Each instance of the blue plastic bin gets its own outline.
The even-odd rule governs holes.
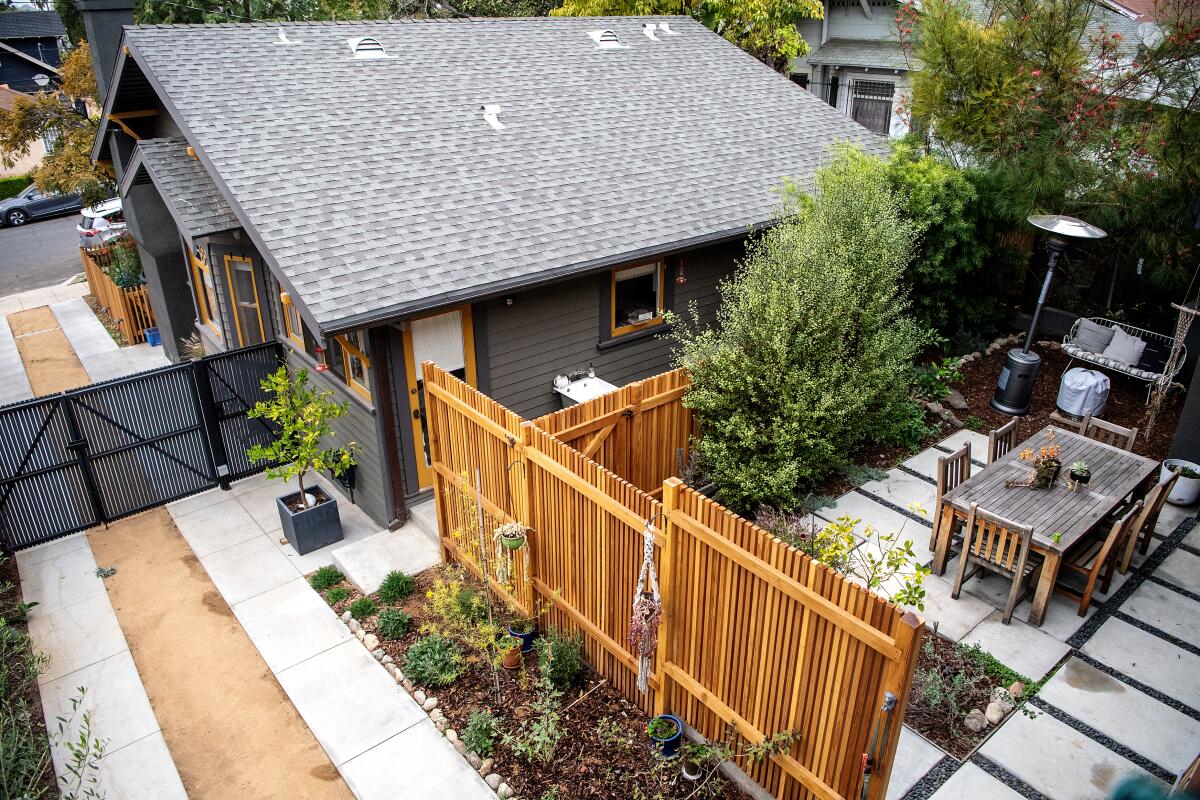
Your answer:
[[[147,343],[151,346],[160,346],[162,342],[158,327],[151,327],[144,330]]]

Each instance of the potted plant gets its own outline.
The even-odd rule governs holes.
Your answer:
[[[1090,470],[1086,462],[1082,461],[1074,461],[1071,466],[1069,476],[1069,487],[1073,492],[1077,492],[1088,484],[1090,480]]]
[[[660,752],[664,758],[673,758],[677,755],[682,739],[683,724],[678,717],[668,714],[664,714],[653,717],[647,727],[647,733],[653,744]]]
[[[526,542],[527,534],[529,529],[521,523],[516,521],[500,524],[494,531],[495,536],[507,550],[519,550]]]
[[[1007,487],[1025,486],[1036,489],[1047,489],[1053,486],[1061,469],[1062,464],[1060,459],[1061,448],[1055,441],[1054,430],[1048,433],[1048,442],[1035,451],[1031,448],[1027,448],[1018,454],[1018,459],[1031,465],[1031,472],[1024,481],[1005,481]]]
[[[511,635],[501,635],[497,640],[497,647],[503,654],[501,661],[501,666],[506,669],[511,670],[519,669],[522,663],[522,643],[520,639]]]
[[[347,413],[347,404],[331,401],[332,392],[310,388],[308,370],[300,369],[293,376],[283,365],[261,383],[262,387],[271,397],[256,404],[246,416],[270,421],[277,432],[277,438],[268,445],[254,445],[245,452],[251,461],[271,463],[264,472],[269,479],[296,480],[298,490],[277,498],[277,505],[284,534],[292,546],[302,555],[342,540],[342,532],[336,500],[329,496],[318,486],[306,488],[304,479],[311,470],[328,470],[336,477],[342,475],[354,462],[355,443],[343,447],[323,448],[323,442],[334,434],[330,422]]]
[[[1166,482],[1169,478],[1172,471],[1180,469],[1180,476],[1167,499],[1173,504],[1183,506],[1189,506],[1195,503],[1200,496],[1200,465],[1182,459],[1171,458],[1164,460],[1160,473],[1160,482]]]
[[[525,653],[531,652],[534,648],[534,643],[539,631],[536,620],[531,618],[526,618],[513,621],[508,628],[508,635],[520,641],[520,652]]]
[[[698,781],[704,775],[704,765],[711,755],[709,746],[688,742],[682,746],[681,774],[684,779],[691,781]]]

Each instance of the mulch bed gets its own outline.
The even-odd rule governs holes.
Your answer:
[[[1008,347],[965,365],[960,369],[962,380],[955,386],[967,402],[969,409],[958,414],[964,421],[972,414],[987,423],[982,429],[984,433],[1007,422],[1011,418],[993,409],[989,405]],[[1052,422],[1049,415],[1055,411],[1060,378],[1068,367],[1069,357],[1059,349],[1034,347],[1043,360],[1034,388],[1030,411],[1019,423],[1019,436],[1023,440]],[[1144,431],[1148,408],[1145,403],[1146,383],[1106,372],[1111,382],[1110,395],[1102,417],[1107,421],[1127,427],[1136,427]],[[1134,452],[1159,461],[1166,458],[1174,434],[1179,423],[1183,393],[1176,391],[1163,404],[1150,441],[1140,431],[1134,446]],[[1077,361],[1073,366],[1090,366]]]
[[[645,797],[682,800],[692,796],[697,784],[679,778],[679,766],[658,758],[646,735],[647,717],[586,665],[575,684],[563,692],[560,703],[561,723],[566,732],[550,763],[532,763],[497,741],[491,754],[494,769],[522,800],[571,800]],[[502,730],[513,731],[533,715],[534,686],[539,674],[536,653],[527,653],[519,670],[496,669],[500,689],[497,693],[490,663],[472,663],[452,685],[444,687],[422,687],[429,696],[436,696],[450,726],[461,734],[472,711],[488,710],[500,719]],[[450,574],[452,569],[439,565],[414,576],[418,587],[406,599],[386,607],[399,608],[412,615],[412,623],[404,638],[390,642],[378,634],[377,615],[359,621],[365,630],[380,637],[381,647],[403,669],[405,651],[421,636],[420,626],[431,619],[425,595],[439,576]],[[746,796],[734,786],[715,776],[704,789],[703,797],[734,800]],[[346,582],[341,584],[351,590],[349,597],[331,606],[341,616],[361,594]],[[381,611],[385,606],[375,594],[371,596]],[[505,616],[499,603],[494,610],[498,618]]]
[[[117,321],[113,319],[106,309],[100,306],[98,299],[93,294],[88,294],[83,298],[89,307],[120,348],[126,346],[130,343],[126,339]]]

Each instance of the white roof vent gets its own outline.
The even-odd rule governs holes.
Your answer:
[[[482,105],[483,118],[493,129],[502,130],[507,127],[499,121],[498,116],[502,110],[501,106],[492,104]]]
[[[373,37],[348,38],[348,43],[353,56],[356,58],[365,59],[388,58],[385,48],[379,40]]]
[[[669,36],[680,35],[676,32],[671,30],[667,21],[659,21],[658,26],[659,30],[664,34]]]
[[[643,23],[642,31],[645,36],[654,41],[660,41],[656,35],[656,25],[653,23]]]
[[[277,43],[284,44],[299,44],[301,40],[293,39],[289,39],[283,27],[278,28]]]
[[[589,35],[596,43],[598,49],[625,49],[628,47],[622,44],[614,31],[610,30],[589,31]]]

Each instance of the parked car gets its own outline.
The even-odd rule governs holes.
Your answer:
[[[123,213],[121,198],[113,198],[82,210],[82,220],[77,227],[81,246],[87,248],[100,246],[126,233],[126,225]]]
[[[20,226],[31,220],[77,210],[83,205],[80,194],[45,194],[31,184],[14,197],[0,201],[0,223],[12,226]]]

